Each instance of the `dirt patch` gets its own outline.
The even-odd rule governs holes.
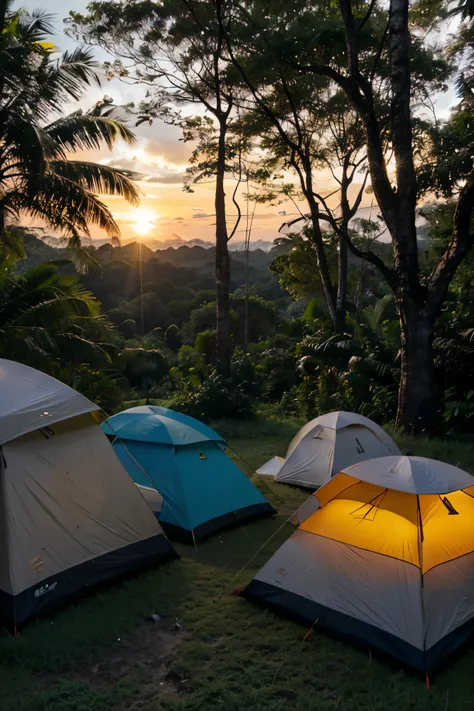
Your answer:
[[[122,679],[132,676],[140,680],[140,691],[135,701],[130,705],[130,709],[137,709],[147,705],[154,699],[170,698],[187,692],[188,679],[176,671],[176,660],[179,647],[190,637],[189,633],[174,628],[174,621],[162,620],[158,622],[149,621],[143,624],[134,633],[130,633],[116,642],[116,646],[95,663],[76,670],[70,674],[60,676],[61,680],[67,678],[85,682],[101,689],[108,689]],[[52,683],[59,681],[57,675],[52,675],[48,680]]]

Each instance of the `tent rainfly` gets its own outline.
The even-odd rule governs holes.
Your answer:
[[[474,630],[474,478],[460,469],[444,463],[419,457],[390,456],[360,463],[340,473],[313,495],[320,505],[265,565],[242,594],[295,618],[308,626],[330,631],[343,638],[388,654],[418,670],[427,671],[438,665],[465,642]]]
[[[344,468],[365,460],[392,455],[399,455],[400,451],[395,443],[385,430],[371,420],[355,413],[341,412],[332,412],[319,417],[306,424],[298,433],[289,445],[286,458],[275,457],[260,468],[257,473],[261,475],[273,476],[277,482],[301,486],[314,490],[327,482]]]
[[[102,425],[122,463],[138,486],[167,533],[172,537],[193,542],[225,528],[250,520],[274,514],[274,509],[246,476],[225,453],[225,442],[219,435],[206,425],[193,418],[165,408],[154,406],[143,406],[129,409],[106,420]],[[162,505],[158,506],[151,498],[152,489],[158,490],[163,498]]]
[[[22,364],[0,359],[0,586],[0,623],[13,632],[32,617],[75,597],[93,586],[176,556],[174,550],[120,462],[92,414],[99,409],[84,397],[55,379]]]

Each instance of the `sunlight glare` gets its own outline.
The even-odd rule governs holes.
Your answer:
[[[145,208],[140,208],[135,210],[133,216],[135,220],[134,224],[132,225],[134,232],[142,236],[146,236],[156,227],[155,222],[159,215],[153,211]]]

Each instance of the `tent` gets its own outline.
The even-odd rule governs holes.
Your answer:
[[[110,418],[102,424],[102,428],[112,441],[116,453],[134,481],[141,487],[154,488],[164,497],[160,512],[149,502],[168,535],[194,542],[226,527],[260,517],[273,514],[274,510],[260,492],[226,454],[224,440],[209,427],[191,417],[158,406],[144,406],[132,408]]]
[[[17,629],[30,618],[69,599],[98,584],[172,557],[176,554],[92,415],[98,408],[83,396],[56,380],[27,366],[0,359],[0,623],[11,630]]]
[[[364,460],[391,455],[400,454],[400,450],[388,434],[378,425],[369,419],[355,413],[341,412],[332,412],[319,417],[306,424],[293,439],[288,449],[286,459],[275,457],[260,468],[257,473],[261,475],[273,476],[277,482],[301,486],[314,490],[328,481],[343,469]]]
[[[313,495],[320,506],[293,534],[259,572],[242,595],[270,606],[316,629],[320,628],[369,648],[378,649],[419,670],[427,671],[441,662],[467,639],[474,629],[474,477],[451,465],[419,457],[390,456],[357,464],[340,473]]]

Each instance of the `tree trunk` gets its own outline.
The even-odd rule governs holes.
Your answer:
[[[436,406],[437,398],[433,354],[434,318],[426,313],[422,306],[402,300],[397,299],[397,307],[400,315],[401,333],[401,369],[397,418],[396,422],[397,426],[415,435],[432,433],[436,424]]]
[[[318,204],[315,199],[313,191],[313,182],[311,162],[307,156],[304,162],[304,176],[296,165],[299,174],[301,187],[308,204],[310,211],[313,234],[313,243],[315,248],[323,292],[329,314],[336,330],[337,330],[336,296],[327,259],[323,237],[319,221],[320,217]]]
[[[336,329],[338,333],[344,332],[346,325],[345,321],[347,308],[347,290],[348,268],[348,248],[346,239],[342,235],[339,239],[338,270],[338,285],[336,309]]]
[[[6,247],[6,235],[5,212],[3,206],[0,206],[0,265],[2,265],[8,255],[8,251]]]
[[[224,186],[226,155],[226,138],[227,126],[226,119],[219,120],[219,134],[215,199],[216,221],[216,256],[215,265],[217,308],[217,336],[216,340],[217,362],[217,371],[223,375],[228,375],[230,371],[231,352],[230,333],[230,267],[228,247],[228,237],[226,215],[225,190]]]

